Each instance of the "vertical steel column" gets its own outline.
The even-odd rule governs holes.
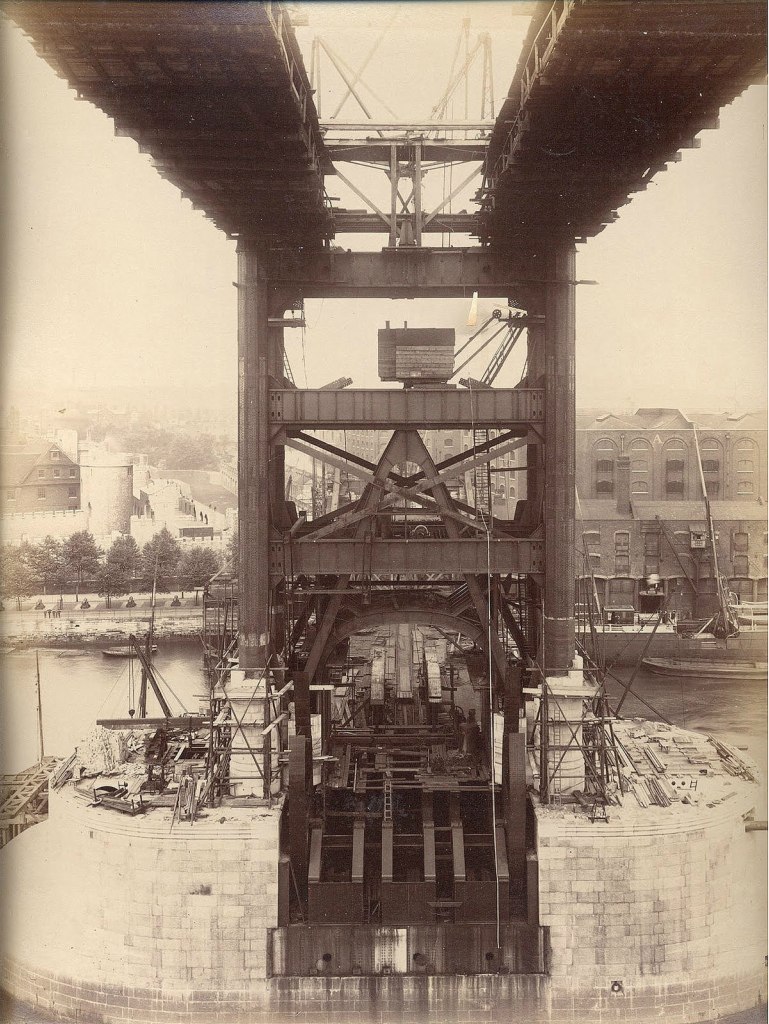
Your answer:
[[[543,664],[547,675],[560,675],[568,671],[574,657],[575,645],[574,609],[576,568],[575,531],[575,247],[571,241],[551,250],[544,261],[546,274],[544,339],[545,359],[545,431],[544,484],[545,569]]]
[[[415,243],[418,247],[422,245],[422,223],[423,219],[422,208],[422,148],[421,143],[416,143],[414,149],[414,225]]]
[[[397,144],[392,143],[390,147],[390,169],[389,174],[391,186],[390,207],[390,223],[389,246],[394,248],[397,244],[398,235],[397,224],[398,184],[399,180],[398,173],[398,161]]]
[[[264,259],[255,246],[242,242],[238,245],[238,437],[239,583],[239,664],[242,669],[263,668],[266,662],[269,628],[269,541],[270,531],[269,464],[270,437],[268,379],[269,369],[268,284]]]

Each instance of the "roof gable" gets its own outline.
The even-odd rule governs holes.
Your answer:
[[[3,486],[10,487],[20,486],[30,481],[30,477],[39,467],[52,465],[69,467],[77,465],[55,442],[41,441],[23,445],[5,445],[0,452],[0,477]],[[57,458],[51,458],[50,454],[53,450],[59,453]]]

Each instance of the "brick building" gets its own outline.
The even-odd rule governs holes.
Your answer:
[[[707,528],[697,447],[715,524],[718,571],[729,580],[729,588],[744,602],[767,600],[767,427],[765,414],[699,414],[691,421],[679,409],[641,408],[633,415],[579,413],[577,427],[577,477],[583,577],[592,573],[599,600],[605,608],[630,608],[642,613],[664,607],[684,617],[709,615],[716,608],[715,580]]]
[[[703,500],[673,498],[652,500],[632,494],[632,455],[616,457],[614,472],[614,495],[610,498],[579,498],[577,540],[582,555],[580,576],[592,578],[586,586],[594,587],[603,608],[631,608],[640,613],[651,613],[663,608],[683,618],[709,616],[717,607],[715,575]],[[763,602],[767,600],[767,506],[760,497],[749,500],[711,500],[716,538],[716,553],[719,573],[728,579],[729,588],[742,602]]]
[[[632,415],[604,414],[578,414],[576,464],[578,493],[584,498],[610,499],[616,492],[617,458],[627,456],[630,460],[630,492],[633,499],[644,501],[698,501],[702,495],[695,437],[695,428],[707,491],[712,500],[750,502],[758,499],[767,500],[767,422],[765,413],[731,414],[696,414],[691,421],[678,409],[642,408]]]
[[[5,444],[0,451],[0,510],[3,514],[65,511],[79,509],[81,505],[80,469],[78,465],[57,443],[41,440],[26,444]]]

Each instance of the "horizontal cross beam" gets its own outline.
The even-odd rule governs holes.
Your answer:
[[[430,249],[413,247],[386,248],[380,252],[292,252],[277,250],[271,254],[268,276],[271,288],[297,293],[306,298],[348,298],[383,297],[396,298],[465,297],[469,300],[476,290],[481,298],[506,299],[524,286],[546,283],[547,273],[543,259],[533,254],[497,253],[478,247],[463,249]]]
[[[349,389],[337,391],[309,390],[270,390],[270,417],[272,424],[288,431],[332,429],[396,429],[403,428],[426,429],[473,426],[477,429],[517,429],[523,436],[531,423],[542,424],[544,415],[544,390],[516,388],[473,391],[445,387],[432,389]]]

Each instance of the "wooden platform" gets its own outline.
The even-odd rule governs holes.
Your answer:
[[[59,758],[45,756],[41,762],[19,773],[5,774],[0,777],[0,849],[24,829],[45,819],[47,815],[47,791],[49,778],[59,763]]]

